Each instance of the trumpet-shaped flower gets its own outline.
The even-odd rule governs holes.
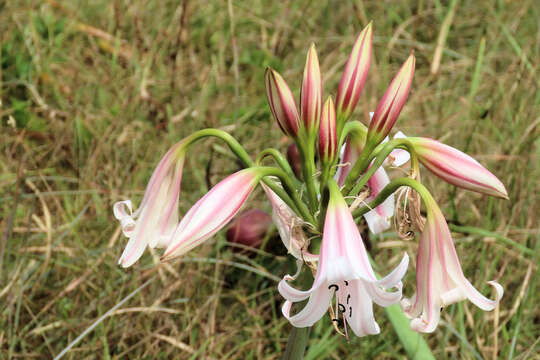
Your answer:
[[[336,115],[334,105],[330,96],[324,105],[319,131],[319,154],[321,159],[326,162],[332,162],[336,158],[337,154]]]
[[[308,52],[304,71],[300,97],[300,104],[301,118],[305,128],[310,133],[316,132],[319,126],[319,120],[321,115],[322,95],[322,82],[318,57],[313,43]]]
[[[412,143],[420,161],[426,168],[442,179],[456,186],[497,197],[508,199],[507,191],[501,181],[474,159],[468,155],[454,148],[432,139],[420,137],[408,137],[407,139]]]
[[[372,144],[373,146],[379,144],[388,134],[394,125],[404,105],[409,93],[414,73],[415,63],[415,57],[411,54],[392,81],[378,105],[370,122],[367,137],[367,142]]]
[[[265,82],[267,98],[273,116],[284,133],[289,136],[295,138],[297,135],[299,127],[299,116],[294,97],[288,85],[278,72],[270,68],[268,68],[265,73]]]
[[[372,25],[370,22],[359,35],[353,47],[350,55],[345,67],[344,72],[340,81],[337,93],[336,102],[336,107],[338,119],[342,121],[346,120],[353,111],[357,104],[366,79],[370,64],[372,53]]]
[[[330,193],[330,198],[327,210],[317,272],[311,289],[304,291],[298,290],[289,285],[287,281],[291,276],[287,276],[278,284],[278,290],[286,300],[282,308],[283,315],[296,327],[306,327],[312,325],[321,318],[328,309],[335,295],[337,302],[336,313],[343,318],[344,323],[349,325],[357,336],[362,336],[379,333],[380,329],[373,316],[372,301],[382,306],[388,306],[399,301],[401,297],[401,280],[406,270],[409,257],[405,254],[401,262],[391,273],[381,280],[377,279],[371,267],[369,259],[358,230],[336,183],[332,179],[329,183]],[[302,310],[296,314],[290,315],[292,304],[310,298]],[[398,290],[392,292],[385,291],[393,286]]]
[[[122,201],[115,203],[113,208],[115,217],[120,221],[123,232],[129,239],[128,243],[118,262],[124,267],[129,267],[141,257],[147,245],[151,247],[165,247],[178,221],[178,205],[184,159],[186,147],[186,142],[182,141],[172,147],[159,162],[149,182],[140,206],[134,214],[130,200]]]
[[[449,229],[443,215],[432,198],[430,201],[426,202],[427,216],[425,227],[422,233],[417,256],[416,279],[416,294],[410,299],[402,299],[402,306],[406,314],[413,319],[410,324],[412,329],[421,332],[433,332],[437,326],[440,318],[440,311],[444,307],[462,300],[468,299],[474,304],[483,310],[488,311],[494,309],[503,294],[503,289],[501,285],[493,281],[488,282],[496,290],[496,297],[494,301],[483,296],[464,276],[451,236]]]
[[[278,230],[281,239],[288,252],[293,255],[296,259],[312,262],[318,260],[318,255],[311,254],[306,248],[309,244],[306,236],[302,228],[303,222],[287,205],[284,201],[269,188],[263,184],[263,188],[269,200],[272,207],[272,219]]]
[[[161,260],[168,260],[182,255],[205,241],[211,237],[228,223],[238,212],[256,186],[261,177],[261,174],[258,168],[247,168],[229,176],[217,184],[192,207],[185,215],[176,228],[169,241],[168,246],[163,255]]]

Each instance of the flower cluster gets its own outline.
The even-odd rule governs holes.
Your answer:
[[[285,79],[274,69],[267,69],[265,75],[266,93],[271,113],[280,129],[294,142],[289,152],[300,161],[292,167],[278,150],[271,148],[263,150],[254,161],[231,135],[216,129],[201,130],[180,141],[167,152],[153,173],[139,208],[133,213],[130,200],[114,204],[114,213],[129,241],[120,259],[122,267],[129,267],[139,259],[147,246],[166,248],[161,259],[166,261],[180,256],[209,239],[227,224],[239,211],[258,184],[262,185],[272,207],[272,219],[288,252],[296,258],[298,265],[307,264],[316,272],[312,286],[307,290],[298,290],[290,284],[297,276],[285,275],[277,288],[286,301],[281,311],[294,327],[310,327],[327,312],[347,332],[349,327],[357,337],[380,332],[373,314],[373,303],[385,307],[399,302],[411,321],[411,329],[422,332],[433,332],[437,326],[442,307],[467,298],[482,310],[493,310],[503,294],[502,286],[493,281],[488,282],[495,290],[495,300],[490,300],[479,293],[465,277],[445,218],[429,191],[420,183],[420,165],[446,182],[465,189],[501,198],[508,198],[504,185],[477,161],[458,150],[430,138],[408,137],[399,132],[389,141],[389,135],[410,93],[415,67],[415,56],[411,54],[398,71],[371,116],[367,125],[352,119],[367,76],[372,54],[372,25],[368,24],[356,39],[337,90],[335,101],[330,97],[322,103],[323,86],[317,53],[314,44],[308,50],[298,104]],[[400,263],[386,277],[378,278],[357,226],[363,217],[372,233],[379,233],[391,227],[395,204],[395,192],[406,188],[411,205],[406,210],[420,236],[416,264],[416,293],[409,300],[402,296],[402,279],[408,267],[409,256],[404,253]],[[224,179],[205,195],[179,220],[178,205],[185,154],[196,141],[211,136],[223,140],[246,167]],[[391,179],[383,166],[402,167],[407,163],[411,165],[400,171],[408,176]],[[276,167],[260,166],[266,156],[274,159]],[[421,217],[420,202],[411,200],[414,195],[423,201],[426,217]],[[294,303],[308,300],[302,309],[293,309]]]

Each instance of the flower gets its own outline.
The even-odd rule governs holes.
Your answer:
[[[333,162],[337,155],[336,115],[332,99],[329,97],[325,103],[324,106],[319,129],[319,154],[321,159],[326,162]]]
[[[370,122],[367,137],[367,142],[373,146],[379,144],[388,134],[394,125],[404,105],[409,93],[414,73],[415,63],[415,56],[411,54],[394,78],[379,103]]]
[[[185,215],[176,228],[161,259],[162,260],[169,260],[184,254],[208,239],[227,224],[238,212],[256,186],[261,177],[260,168],[247,168],[231,175],[224,179],[216,185],[195,204]]]
[[[278,285],[279,292],[286,300],[282,308],[283,315],[296,327],[307,327],[312,325],[321,318],[328,309],[334,296],[337,300],[337,312],[343,317],[344,323],[349,325],[357,336],[362,336],[379,333],[380,329],[374,319],[372,305],[373,301],[382,306],[388,306],[399,301],[401,297],[401,280],[408,265],[408,256],[405,254],[401,262],[391,273],[381,280],[377,280],[359,232],[348,208],[335,181],[329,180],[330,199],[327,210],[317,272],[311,289],[304,291],[298,290],[289,285],[287,281],[291,276],[286,276]],[[310,298],[305,307],[295,315],[290,314],[292,304],[306,299]],[[396,292],[389,292],[385,290],[392,287],[398,288]]]
[[[421,163],[438,177],[456,186],[497,197],[508,199],[507,191],[501,181],[474,159],[468,155],[452,147],[430,138],[418,137],[409,137],[407,138],[414,147],[414,149]]]
[[[178,203],[186,146],[186,141],[180,141],[169,150],[160,161],[153,173],[147,187],[141,204],[134,214],[130,200],[116,202],[113,207],[115,217],[120,221],[124,235],[130,239],[119,260],[120,264],[124,267],[129,267],[141,257],[147,245],[151,247],[165,247],[178,221]]]
[[[337,91],[336,104],[337,116],[340,121],[346,120],[353,111],[357,104],[366,79],[370,64],[372,53],[372,24],[370,23],[362,30],[354,44],[347,62]]]
[[[312,44],[307,54],[300,96],[300,104],[301,118],[304,126],[308,133],[312,133],[318,129],[321,112],[322,96],[322,82],[318,58],[314,44]]]
[[[284,133],[289,136],[295,138],[297,135],[299,127],[299,116],[294,97],[288,85],[278,72],[268,67],[265,73],[265,80],[267,99],[272,113],[279,126]]]
[[[462,300],[467,299],[483,310],[488,311],[494,309],[504,293],[501,285],[494,281],[487,282],[496,290],[496,300],[490,300],[477,291],[464,275],[454,246],[448,226],[441,211],[433,199],[426,202],[427,216],[425,227],[422,233],[417,256],[416,277],[416,294],[410,299],[403,299],[401,305],[407,315],[412,318],[411,328],[416,331],[429,333],[434,331],[439,321],[442,308]]]

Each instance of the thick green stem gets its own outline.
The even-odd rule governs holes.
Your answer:
[[[268,156],[272,157],[276,162],[280,168],[286,172],[289,176],[294,176],[294,173],[291,168],[290,165],[283,155],[275,148],[267,148],[260,152],[256,159],[255,164],[260,165],[263,159]]]
[[[412,188],[418,192],[424,202],[434,202],[433,198],[429,192],[426,187],[419,182],[410,178],[405,177],[399,178],[393,180],[381,190],[381,191],[375,198],[375,199],[368,204],[361,207],[353,211],[353,217],[356,218],[361,216],[373,209],[382,203],[401,186],[407,186]]]
[[[310,209],[312,213],[316,212],[318,203],[317,198],[317,193],[314,181],[313,176],[315,172],[314,151],[314,144],[313,140],[309,139],[306,141],[297,141],[297,147],[301,158],[302,166],[302,172],[304,183],[306,184],[307,196]]]
[[[302,360],[304,357],[305,350],[309,339],[310,327],[300,328],[292,327],[288,340],[285,352],[283,355],[282,360]]]
[[[345,195],[349,194],[351,190],[354,185],[356,180],[362,172],[363,173],[368,168],[370,161],[370,156],[372,152],[375,147],[371,144],[367,143],[356,162],[352,168],[347,176],[343,186],[342,193]]]
[[[228,133],[222,130],[211,128],[200,130],[192,134],[185,139],[187,147],[197,141],[207,137],[216,137],[224,141],[228,145],[231,150],[242,162],[245,165],[243,166],[250,167],[255,165],[249,155],[238,141]]]
[[[416,154],[413,147],[407,139],[395,139],[385,144],[384,147],[375,149],[372,154],[368,161],[370,164],[372,161],[374,156],[376,156],[374,161],[367,171],[354,186],[352,190],[347,194],[350,196],[356,196],[362,189],[364,185],[368,182],[371,177],[382,165],[388,156],[394,149],[398,147],[402,147],[406,148],[409,153],[411,157],[412,168],[417,170],[418,166],[417,162],[418,162]]]

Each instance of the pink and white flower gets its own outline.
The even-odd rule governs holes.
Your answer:
[[[238,212],[256,186],[262,176],[258,168],[248,168],[237,172],[227,177],[216,185],[195,204],[185,215],[176,228],[169,241],[168,246],[163,255],[161,260],[168,260],[182,255],[204,242],[225,226]]]
[[[265,75],[265,83],[267,98],[272,114],[282,131],[287,135],[294,138],[297,136],[300,122],[295,100],[291,90],[285,81],[279,73],[271,68],[267,68]]]
[[[337,116],[340,121],[345,121],[354,110],[357,104],[367,76],[371,60],[372,52],[372,25],[371,23],[362,30],[354,44],[347,62],[338,88],[336,100],[336,106]]]
[[[496,290],[496,297],[494,301],[483,296],[464,276],[448,226],[442,213],[433,199],[426,202],[427,216],[425,227],[422,233],[417,256],[416,277],[416,294],[410,299],[403,299],[401,303],[406,314],[413,319],[411,323],[411,328],[416,331],[429,333],[435,330],[439,321],[442,308],[462,300],[468,299],[474,304],[483,310],[488,311],[493,310],[503,295],[503,289],[501,285],[494,281],[487,282]]]
[[[322,160],[326,162],[333,162],[337,155],[337,134],[336,113],[332,99],[329,97],[325,103],[324,106],[319,129],[319,155]]]
[[[408,265],[408,256],[405,254],[400,264],[388,275],[384,279],[377,280],[356,225],[336,183],[330,179],[329,185],[330,191],[330,199],[327,210],[317,272],[312,287],[306,291],[297,290],[288,284],[287,280],[292,277],[287,276],[279,283],[278,288],[280,293],[286,300],[282,308],[283,315],[296,327],[307,327],[312,325],[321,318],[328,309],[335,295],[337,302],[336,313],[343,318],[344,323],[349,325],[357,336],[380,333],[380,329],[373,316],[372,301],[382,306],[388,306],[398,302],[401,298],[402,278]],[[291,315],[291,308],[294,303],[309,299],[306,305],[298,314]],[[386,292],[391,287],[397,288],[396,292]]]
[[[178,221],[178,205],[185,151],[185,142],[181,141],[172,147],[160,161],[153,173],[147,187],[141,205],[133,214],[131,200],[120,201],[114,204],[113,208],[115,217],[120,221],[124,235],[130,239],[119,260],[120,264],[124,267],[129,267],[141,257],[147,245],[151,247],[165,247]]]
[[[300,96],[300,106],[301,118],[304,126],[308,133],[316,132],[319,126],[319,120],[321,115],[322,99],[322,82],[319,64],[319,62],[314,44],[312,44],[307,54]]]
[[[508,199],[508,195],[505,187],[500,180],[485,168],[477,161],[468,155],[452,147],[430,138],[416,137],[408,137],[407,139],[411,142],[420,161],[425,167],[440,178],[456,186],[477,192],[482,193],[501,198]]]
[[[386,137],[393,127],[402,109],[409,94],[413,78],[415,66],[415,56],[411,54],[394,78],[376,108],[373,117],[370,122],[368,130],[367,142],[373,145],[377,145]]]

